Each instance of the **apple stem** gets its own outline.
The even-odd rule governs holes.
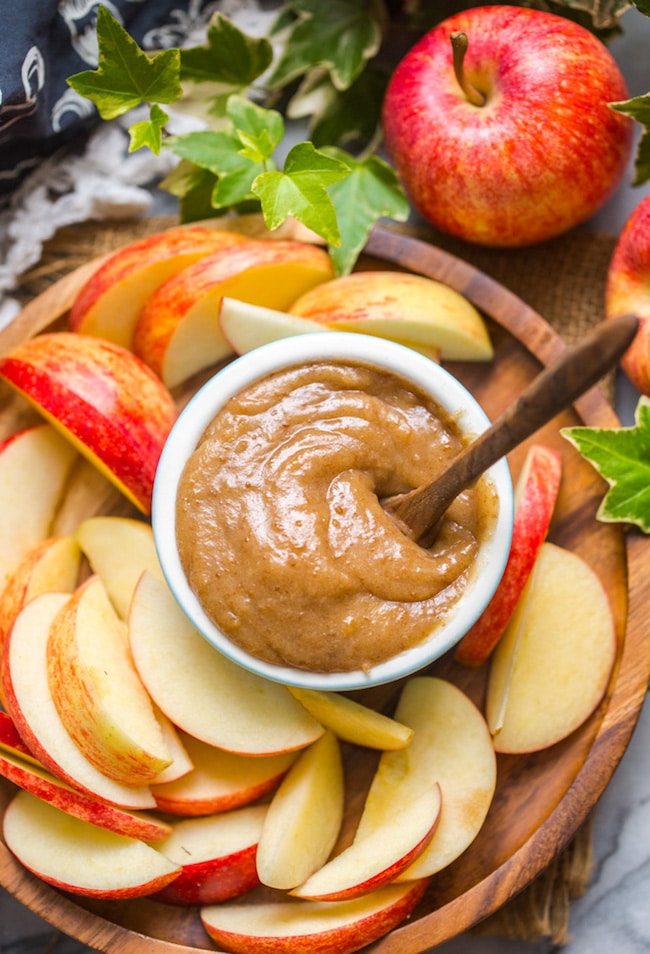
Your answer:
[[[484,106],[486,101],[486,96],[474,87],[468,80],[464,70],[464,62],[465,56],[468,46],[468,40],[467,35],[463,32],[458,31],[450,34],[453,56],[453,66],[456,79],[462,91],[470,103],[478,107]]]

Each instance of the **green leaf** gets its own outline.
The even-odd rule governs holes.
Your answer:
[[[244,97],[233,95],[228,100],[226,114],[233,124],[235,134],[240,138],[242,155],[254,162],[261,163],[270,158],[284,136],[284,121],[282,115],[277,111],[259,106]]]
[[[103,119],[110,120],[123,114],[143,103],[173,103],[182,96],[182,88],[179,80],[180,64],[180,55],[177,49],[166,50],[152,56],[144,52],[104,5],[99,5],[97,20],[97,35],[99,47],[98,70],[84,71],[68,78],[67,83],[81,95],[93,101]]]
[[[638,143],[634,164],[634,174],[633,185],[641,185],[650,179],[650,93],[624,101],[610,104],[613,109],[629,116],[640,123],[644,127]]]
[[[165,147],[179,156],[212,173],[217,178],[211,195],[213,208],[225,207],[252,198],[251,185],[264,167],[259,163],[251,161],[248,157],[242,154],[241,141],[235,134],[223,131],[198,131],[175,137],[171,137],[165,141]]]
[[[388,79],[385,74],[369,66],[348,90],[334,92],[321,113],[315,115],[310,126],[310,137],[318,149],[327,145],[340,145],[351,142],[370,143],[377,135],[380,128],[381,108]]]
[[[307,72],[316,64],[327,69],[336,89],[347,89],[358,76],[368,60],[378,52],[381,42],[381,31],[378,23],[369,10],[365,0],[329,0],[328,4],[320,0],[289,0],[287,6],[297,17],[288,28],[288,36],[284,50],[270,77],[269,85],[281,87]]]
[[[141,121],[130,126],[129,131],[130,138],[129,151],[133,151],[146,146],[155,154],[159,156],[162,145],[162,131],[169,118],[168,114],[156,103],[151,106],[149,120]]]
[[[293,216],[332,245],[337,246],[341,241],[333,204],[326,190],[331,185],[347,176],[350,171],[349,165],[315,150],[311,143],[305,142],[294,146],[287,156],[283,171],[273,171],[260,174],[253,183],[252,191],[261,201],[264,218],[268,229],[273,230],[289,217]]]
[[[634,6],[643,14],[650,17],[650,0],[634,0]]]
[[[599,508],[597,515],[602,522],[622,522],[637,525],[644,533],[650,533],[650,398],[642,395],[637,404],[634,427],[606,429],[583,427],[564,428],[561,432],[594,467],[610,486]]]
[[[181,50],[181,80],[197,83],[208,82],[224,83],[239,89],[251,85],[270,65],[273,58],[273,47],[266,38],[254,38],[247,35],[220,13],[216,13],[211,20],[207,33],[207,44]]]
[[[350,169],[350,174],[344,179],[336,183],[328,190],[335,208],[341,239],[340,247],[329,251],[338,274],[345,274],[351,271],[367,240],[368,234],[377,220],[384,216],[403,221],[408,218],[410,206],[393,169],[376,155],[359,161],[337,148],[325,149],[326,154],[345,162]]]

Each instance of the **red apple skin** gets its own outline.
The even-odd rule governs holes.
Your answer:
[[[201,911],[201,920],[206,931],[216,943],[234,954],[331,954],[352,954],[387,934],[409,917],[425,893],[430,879],[421,879],[410,883],[408,889],[392,903],[366,916],[360,916],[358,920],[314,933],[266,936],[260,931],[258,935],[237,933],[220,928],[211,919],[211,911],[208,906]],[[307,904],[335,905],[340,902],[303,902]],[[294,908],[296,917],[300,917],[300,902]]]
[[[43,767],[38,771],[32,770],[29,765],[7,753],[3,753],[0,746],[0,775],[16,785],[55,807],[78,818],[119,834],[149,842],[165,838],[171,831],[171,826],[161,820],[141,814],[136,815],[98,801],[91,796],[73,789],[54,777]]]
[[[181,873],[171,882],[153,896],[153,900],[181,906],[206,905],[226,901],[246,893],[260,884],[256,868],[256,855],[257,845],[253,844],[239,851],[225,857],[207,860],[182,867]]]
[[[143,513],[149,514],[155,471],[162,448],[177,414],[172,397],[162,383],[144,364],[125,348],[94,337],[78,335],[72,332],[53,332],[31,338],[0,359],[0,375],[29,400],[108,475]]]
[[[529,454],[527,475],[521,487],[515,511],[511,547],[502,578],[489,604],[458,645],[455,652],[455,660],[469,667],[477,667],[487,659],[503,634],[529,578],[541,546],[546,537],[559,491],[562,469],[562,456],[556,449],[539,445],[532,445]]]
[[[532,9],[498,5],[470,9],[446,19],[418,41],[393,72],[383,104],[383,130],[387,151],[416,210],[436,228],[459,238],[490,246],[513,247],[537,243],[562,233],[593,215],[614,191],[624,175],[632,150],[633,122],[607,104],[629,98],[624,78],[606,47],[586,29],[564,17]],[[461,91],[454,74],[450,33],[463,31],[469,38],[464,71],[474,86],[487,96],[484,106],[473,105]]]
[[[631,346],[621,360],[621,366],[631,382],[641,393],[650,396],[650,196],[647,196],[637,205],[628,218],[619,235],[608,270],[605,293],[605,310],[608,318],[627,313],[636,314],[640,321],[639,330]]]
[[[154,292],[161,282],[200,258],[228,245],[245,241],[244,237],[236,233],[197,226],[180,226],[144,237],[114,251],[91,276],[78,293],[71,307],[68,320],[69,329],[78,333],[96,333],[95,309],[102,296],[113,287],[136,275],[141,275],[142,294],[148,296]],[[116,337],[109,339],[129,347],[133,327],[115,329]],[[158,262],[168,262],[168,272],[156,281],[149,276]],[[129,326],[134,325],[137,311],[129,319]],[[101,333],[99,337],[111,337]]]
[[[10,753],[17,754],[22,756],[26,755],[33,758],[31,751],[24,742],[10,715],[0,709],[0,750],[7,749]]]

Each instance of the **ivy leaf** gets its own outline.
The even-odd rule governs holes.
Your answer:
[[[270,159],[275,149],[282,140],[284,133],[284,121],[282,115],[277,111],[261,107],[243,97],[234,95],[229,98],[226,113],[235,128],[235,133],[241,144],[241,153],[253,162],[260,163]]]
[[[602,522],[622,522],[637,525],[644,533],[650,533],[650,398],[642,395],[637,404],[634,427],[607,429],[581,427],[565,428],[561,432],[594,467],[610,486],[599,508],[597,515]]]
[[[215,209],[230,206],[253,197],[251,190],[252,183],[264,168],[261,163],[255,162],[242,153],[242,142],[235,133],[223,131],[211,131],[207,130],[189,133],[176,137],[171,137],[165,141],[165,146],[180,157],[213,174],[215,180],[210,201]]]
[[[388,78],[387,74],[369,65],[348,89],[340,91],[333,86],[327,73],[319,69],[312,70],[305,78],[288,104],[287,115],[291,118],[311,117],[309,128],[309,138],[317,148],[348,143],[368,144],[377,136],[380,126],[381,109]]]
[[[643,14],[650,17],[650,0],[634,0],[634,6]]]
[[[381,42],[381,32],[378,22],[372,15],[365,0],[330,0],[326,5],[320,0],[289,0],[287,7],[297,17],[288,28],[287,42],[269,80],[271,86],[281,87],[307,72],[316,64],[327,69],[336,89],[347,89],[361,72],[366,62],[378,52]]]
[[[145,102],[171,104],[182,96],[182,88],[179,80],[180,64],[180,54],[178,49],[169,49],[151,56],[144,52],[106,7],[99,5],[97,17],[97,35],[99,48],[98,69],[81,72],[68,78],[67,83],[81,95],[91,100],[96,106],[101,117],[106,120],[114,119]]]
[[[273,58],[273,47],[266,38],[252,38],[240,30],[222,14],[216,13],[211,20],[208,28],[206,45],[180,50],[181,80],[197,83],[214,82],[227,84],[234,88],[241,89],[250,85],[270,66]]]
[[[561,9],[554,11],[562,13],[562,8],[566,8],[584,12],[588,15],[596,30],[606,30],[616,27],[621,17],[631,6],[630,0],[554,0],[554,6]]]
[[[640,123],[644,128],[638,143],[634,166],[634,177],[631,185],[640,185],[650,180],[650,93],[624,101],[610,104],[612,108],[631,117]]]
[[[159,155],[162,145],[162,131],[169,118],[168,114],[155,102],[151,107],[149,120],[142,121],[132,124],[129,128],[130,141],[129,146],[129,152],[134,151],[145,146],[151,149],[154,154]]]
[[[410,206],[393,169],[376,155],[360,161],[339,149],[331,148],[325,150],[327,155],[337,158],[348,166],[350,173],[346,178],[332,185],[329,191],[335,209],[342,241],[338,248],[329,250],[338,275],[350,272],[366,242],[370,231],[377,220],[384,216],[403,221],[408,218]]]
[[[332,245],[339,246],[340,236],[333,204],[326,189],[349,174],[350,168],[347,164],[316,150],[311,142],[303,142],[293,147],[287,155],[283,171],[271,171],[260,174],[252,184],[252,192],[260,199],[266,225],[271,231],[292,215]]]

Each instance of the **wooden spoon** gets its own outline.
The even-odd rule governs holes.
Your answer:
[[[616,365],[631,343],[638,329],[639,321],[635,315],[623,315],[600,323],[580,341],[567,347],[558,359],[545,368],[499,418],[473,442],[465,446],[445,471],[431,482],[407,493],[386,499],[382,505],[409,537],[428,547],[433,541],[439,522],[453,500],[495,462],[508,453],[599,381],[602,376]]]

